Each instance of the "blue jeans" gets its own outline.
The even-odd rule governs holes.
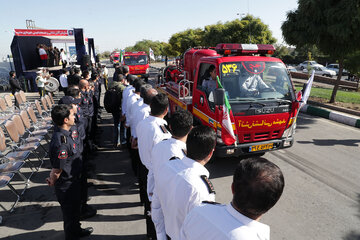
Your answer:
[[[114,145],[119,143],[123,143],[127,140],[126,139],[125,122],[124,121],[120,122],[120,112],[115,112],[117,113],[112,113],[113,117],[114,124],[113,133],[113,143]],[[120,131],[120,135],[119,133]]]

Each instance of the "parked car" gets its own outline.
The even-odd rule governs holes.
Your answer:
[[[295,67],[291,66],[287,66],[287,70],[290,72],[297,72],[297,69]]]
[[[339,71],[339,64],[330,64],[325,68],[332,70],[336,72],[336,75],[338,75]],[[345,69],[343,69],[342,75],[345,76],[346,76],[350,73]]]
[[[336,72],[332,70],[328,69],[323,66],[319,64],[315,65],[314,65],[310,67],[310,69],[315,70],[315,74],[318,75],[330,77],[336,76]],[[304,67],[303,72],[308,72],[307,68],[305,68]]]
[[[302,70],[308,68],[308,66],[310,67],[316,65],[321,65],[319,64],[315,61],[303,61],[305,62],[300,63],[298,67],[301,71]]]

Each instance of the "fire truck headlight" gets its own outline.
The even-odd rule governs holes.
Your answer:
[[[283,136],[282,134],[282,138],[291,137],[295,132],[296,127],[296,123],[295,122],[294,126],[290,127],[284,131]]]
[[[149,72],[149,68],[146,69],[146,74],[150,73]]]

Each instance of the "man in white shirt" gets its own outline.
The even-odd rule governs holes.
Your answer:
[[[129,143],[128,148],[129,146],[129,149],[130,157],[132,161],[132,165],[135,175],[139,176],[138,175],[138,167],[141,161],[140,160],[137,144],[137,139],[133,138],[134,135],[136,130],[133,128],[131,128],[133,124],[132,125],[132,120],[136,112],[131,110],[134,108],[135,103],[141,99],[140,95],[140,91],[141,87],[146,83],[144,81],[139,79],[139,80],[134,81],[134,86],[135,90],[134,90],[133,94],[131,94],[127,100],[127,106],[125,124],[129,129],[130,127],[130,139],[128,139]],[[141,182],[139,182],[140,186],[140,194],[141,202],[144,202],[144,197],[141,190],[142,189]],[[146,189],[146,186],[143,187]]]
[[[145,84],[141,86],[140,91],[140,97],[141,97],[138,101],[134,103],[130,111],[134,114],[130,123],[131,133],[134,147],[137,146],[137,138],[136,127],[139,123],[150,115],[151,107],[150,109],[150,104],[152,99],[157,93],[156,89],[155,89],[149,84]],[[140,160],[138,152],[135,160],[137,160],[132,164],[136,165],[132,167],[138,169],[139,171],[139,165],[143,165],[142,164]],[[144,187],[145,191],[144,193],[146,194],[146,184]],[[144,166],[140,166],[144,168],[146,167]],[[143,199],[144,196],[141,195]],[[138,150],[137,148],[136,151]]]
[[[102,64],[101,67],[102,68],[101,71],[101,76],[103,80],[104,85],[106,90],[108,90],[108,75],[109,77],[108,69],[107,69],[105,64]]]
[[[154,145],[163,140],[171,137],[171,135],[166,128],[167,122],[163,119],[167,115],[169,102],[167,96],[161,93],[153,97],[150,105],[151,111],[151,115],[143,120],[138,124],[136,128],[136,132],[138,135],[138,145],[140,157],[141,161],[145,168],[140,165],[139,174],[139,185],[147,185],[147,196],[145,199],[145,211],[147,223],[147,233],[149,237],[156,238],[156,234],[154,226],[151,220],[150,211],[150,204],[153,193],[154,184],[152,164],[151,159],[151,153]]]
[[[65,68],[66,68],[68,60],[67,56],[63,48],[62,50],[61,48],[60,53],[60,59],[62,63],[62,67]]]
[[[44,88],[46,83],[47,85],[46,78],[43,77],[43,72],[41,71],[37,71],[37,76],[35,80],[35,81],[37,84],[38,91],[40,96],[41,97],[45,96],[45,90]]]
[[[150,105],[151,101],[154,96],[158,93],[156,89],[155,89],[149,84],[145,84],[141,86],[140,91],[140,97],[141,97],[137,102],[136,101],[132,107],[133,116],[130,125],[131,129],[133,129],[132,133],[132,137],[136,139],[137,139],[136,127],[140,121],[141,122],[144,119],[150,115],[150,110],[151,112]]]
[[[241,96],[248,97],[253,97],[258,96],[261,92],[268,91],[275,91],[274,89],[269,86],[264,82],[259,74],[257,74],[247,73],[247,77],[240,77],[241,81],[244,80],[244,82],[240,84],[240,92]],[[245,72],[244,75],[246,74]],[[245,80],[243,79],[246,78]]]
[[[157,171],[162,165],[167,163],[170,159],[175,158],[181,159],[185,157],[186,149],[186,143],[187,137],[189,133],[193,126],[193,118],[191,113],[183,109],[179,109],[179,110],[172,114],[170,120],[169,127],[172,133],[172,138],[167,139],[160,142],[154,146],[151,156],[152,160],[155,183],[157,177],[163,173]],[[166,234],[163,214],[161,209],[161,205],[159,200],[156,195],[156,184],[155,186],[151,206],[151,216],[154,223],[158,240],[166,239]]]
[[[62,73],[59,78],[60,84],[65,95],[67,95],[68,82],[67,77],[69,75],[69,71],[67,69],[63,69],[62,72]]]
[[[216,240],[220,239],[225,240],[270,240],[270,227],[259,222],[261,216],[274,206],[281,196],[284,188],[284,177],[279,167],[264,158],[255,158],[241,161],[235,171],[231,188],[233,193],[233,198],[232,202],[226,205],[214,204],[205,204],[195,208],[187,215],[182,227],[180,237],[181,240],[193,240],[197,239]]]
[[[212,128],[205,126],[197,126],[192,129],[188,136],[186,143],[187,151],[187,155],[181,159],[173,159],[159,167],[157,171],[162,174],[157,174],[155,180],[156,191],[155,196],[159,199],[164,218],[166,234],[172,239],[179,240],[180,230],[186,216],[190,210],[199,205],[204,201],[215,201],[215,191],[209,179],[209,172],[204,166],[211,159],[216,143],[216,133]]]

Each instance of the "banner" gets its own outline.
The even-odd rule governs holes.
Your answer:
[[[14,34],[17,36],[73,36],[74,34],[73,30],[55,29],[14,29]]]

